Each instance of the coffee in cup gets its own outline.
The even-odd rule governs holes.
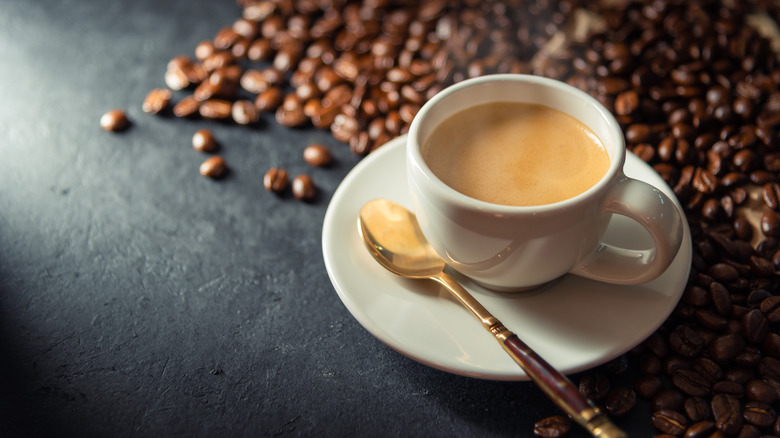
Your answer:
[[[447,185],[470,197],[497,204],[520,206],[549,204],[568,199],[585,191],[594,185],[605,175],[610,163],[608,154],[602,142],[590,128],[568,114],[543,105],[518,102],[494,102],[480,105],[463,110],[449,117],[436,127],[425,142],[422,149],[423,157],[432,172]]]

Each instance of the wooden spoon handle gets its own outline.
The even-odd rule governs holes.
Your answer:
[[[559,372],[536,353],[488,311],[454,279],[444,271],[431,278],[444,286],[455,298],[475,316],[481,320],[482,324],[496,339],[504,349],[537,385],[561,408],[595,437],[610,438],[624,438],[628,436],[610,421],[606,414],[580,393],[571,381]]]

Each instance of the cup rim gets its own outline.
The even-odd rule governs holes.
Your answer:
[[[590,202],[591,198],[608,189],[614,179],[622,174],[626,153],[625,141],[622,130],[613,114],[606,107],[593,97],[580,89],[559,80],[528,74],[491,74],[468,79],[449,86],[441,91],[423,105],[410,124],[407,140],[407,165],[412,165],[425,175],[426,180],[436,182],[432,185],[437,195],[457,205],[468,208],[477,208],[484,211],[490,211],[500,214],[535,214],[571,208]],[[421,150],[424,141],[418,141],[422,121],[428,112],[452,95],[465,89],[481,85],[488,82],[503,82],[526,82],[560,90],[582,100],[588,101],[606,124],[607,129],[618,143],[611,158],[610,166],[599,181],[583,192],[564,200],[546,204],[521,206],[498,204],[473,198],[458,191],[448,185],[432,172],[423,158]]]

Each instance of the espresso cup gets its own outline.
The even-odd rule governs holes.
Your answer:
[[[661,275],[672,262],[681,245],[683,233],[683,218],[673,202],[658,189],[644,182],[629,178],[623,172],[626,150],[623,134],[617,121],[605,107],[586,93],[563,82],[537,76],[508,74],[483,76],[458,83],[443,90],[423,105],[411,124],[407,138],[406,161],[411,204],[423,234],[435,250],[453,269],[488,288],[506,291],[536,288],[569,273],[604,282],[627,285],[647,282]],[[535,163],[533,151],[518,162],[519,170],[501,165],[509,158],[482,159],[496,154],[492,147],[514,135],[495,136],[493,131],[517,125],[513,120],[492,124],[490,110],[501,116],[506,108],[520,108],[531,117],[540,117],[544,123],[533,120],[525,130],[558,135],[563,132],[563,141],[556,137],[562,152],[551,154],[574,162],[573,173],[590,173],[593,180],[574,192],[540,197],[528,196],[531,205],[507,205],[513,202],[488,197],[508,193],[509,189],[493,188],[497,177],[510,179],[520,171],[523,176],[541,171],[538,191],[546,191],[550,177],[544,178],[545,166],[558,170],[559,164]],[[601,241],[613,214],[623,215],[634,220],[648,231],[654,246],[646,249],[620,248]],[[487,142],[474,156],[461,156],[460,150],[446,143],[461,143],[472,138]],[[594,142],[601,145],[607,158],[601,166],[588,164]],[[533,143],[544,152],[547,143],[518,140],[512,147],[523,148]],[[585,139],[565,132],[585,131]],[[454,137],[443,136],[448,131],[456,132]],[[440,170],[454,170],[445,176]],[[474,194],[468,190],[482,186]],[[437,140],[444,145],[434,149]]]

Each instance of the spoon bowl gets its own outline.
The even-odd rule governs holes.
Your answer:
[[[444,270],[446,264],[430,245],[419,228],[415,215],[396,203],[385,199],[376,199],[365,204],[361,209],[358,220],[359,230],[368,250],[381,265],[396,275],[412,279],[427,279],[435,281],[444,287],[471,313],[481,321],[484,328],[489,331],[502,347],[540,388],[561,408],[595,437],[616,438],[626,436],[624,432],[615,426],[603,412],[579,392],[569,379],[562,375],[509,330],[448,274]]]

